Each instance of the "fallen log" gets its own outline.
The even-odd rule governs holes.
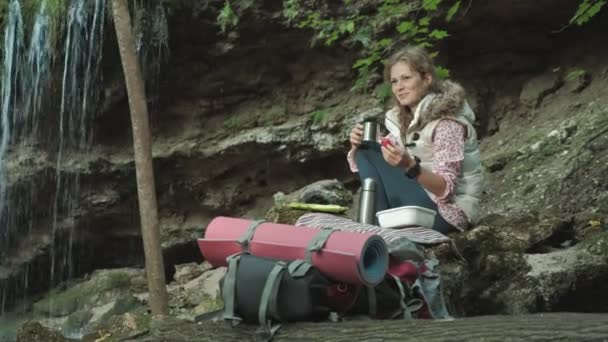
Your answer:
[[[286,341],[292,342],[301,341],[332,341],[341,342],[364,341],[402,341],[406,340],[419,341],[548,341],[562,340],[569,341],[600,341],[608,339],[608,314],[558,313],[539,314],[515,316],[485,316],[461,318],[450,321],[437,321],[425,320],[403,321],[396,320],[386,321],[352,321],[336,323],[296,323],[284,325],[273,340],[277,342]],[[174,342],[187,341],[246,341],[254,339],[256,326],[250,325],[241,325],[234,327],[225,322],[206,321],[195,323],[173,319],[155,320],[147,334],[128,341],[170,341]]]

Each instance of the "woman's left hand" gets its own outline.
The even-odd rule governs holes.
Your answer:
[[[388,164],[395,167],[407,168],[413,163],[413,159],[405,149],[391,145],[387,145],[381,147],[383,157]]]

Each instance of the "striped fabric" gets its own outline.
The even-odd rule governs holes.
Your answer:
[[[300,217],[295,224],[297,226],[302,226],[319,229],[325,227],[346,231],[371,232],[383,238],[389,248],[389,253],[393,254],[396,250],[409,241],[421,244],[436,244],[446,242],[451,242],[450,238],[434,230],[423,227],[411,227],[399,229],[388,229],[373,225],[355,222],[347,218],[323,213],[308,213]]]

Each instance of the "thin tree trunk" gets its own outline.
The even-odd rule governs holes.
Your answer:
[[[150,130],[144,84],[135,46],[131,25],[131,20],[126,0],[113,0],[113,14],[115,27],[127,89],[131,116],[139,204],[142,234],[144,246],[146,271],[150,296],[149,301],[151,309],[153,315],[168,315],[168,298],[165,281],[165,277],[160,240],[160,234],[152,160]]]

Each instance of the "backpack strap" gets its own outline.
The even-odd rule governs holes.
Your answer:
[[[249,248],[249,244],[254,235],[255,231],[262,223],[267,222],[264,220],[255,220],[250,223],[247,229],[243,235],[237,240],[237,244],[238,243],[244,247],[247,252]]]
[[[375,289],[373,286],[366,286],[367,290],[368,297],[369,313],[370,317],[375,318],[377,315],[377,298],[376,294]]]
[[[444,319],[448,320],[453,319],[450,315],[446,307],[442,291],[440,274],[436,269],[438,265],[438,261],[436,259],[432,259],[425,262],[427,270],[420,275],[413,285],[411,289],[418,291],[428,306],[432,318],[437,319]]]
[[[326,227],[320,230],[315,235],[309,242],[307,248],[304,260],[297,260],[293,262],[289,265],[289,272],[291,276],[295,278],[304,276],[309,270],[312,266],[312,257],[313,253],[318,251],[322,249],[327,241],[329,237],[334,231],[332,228]]]
[[[389,273],[390,276],[394,279],[397,286],[399,290],[400,296],[400,304],[403,315],[403,319],[410,320],[412,319],[412,314],[407,302],[406,294],[405,290],[401,281],[398,277],[394,275]]]
[[[227,273],[225,277],[223,285],[222,290],[224,305],[224,312],[222,316],[223,319],[231,321],[232,325],[237,325],[243,319],[235,315],[235,305],[236,279],[236,275],[238,264],[240,260],[241,254],[235,254],[227,257],[228,264]]]
[[[261,326],[256,333],[269,342],[280,328],[280,324],[271,325],[272,318],[280,320],[277,304],[278,295],[283,273],[287,266],[287,264],[283,261],[278,261],[274,266],[266,280],[262,293],[258,313],[258,319]]]

